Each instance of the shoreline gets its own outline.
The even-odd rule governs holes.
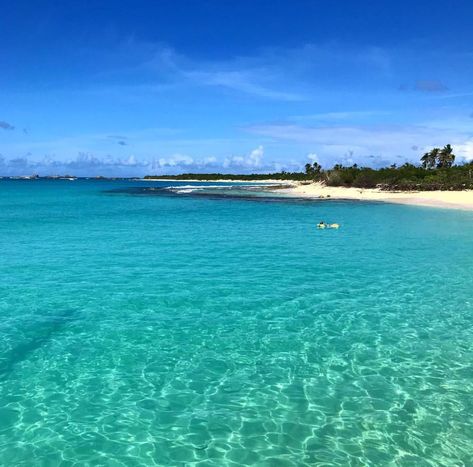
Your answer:
[[[291,182],[291,187],[275,188],[273,189],[290,197],[298,197],[310,199],[325,199],[346,200],[373,201],[429,207],[468,210],[473,210],[473,190],[457,191],[388,191],[377,189],[369,189],[341,187],[332,187],[319,183],[303,184],[299,182]]]
[[[387,191],[374,188],[350,188],[339,186],[328,186],[318,182],[310,183],[293,180],[279,180],[275,179],[261,180],[211,180],[154,178],[152,179],[139,179],[144,182],[158,182],[221,183],[242,183],[254,186],[260,186],[269,191],[273,191],[289,197],[312,199],[328,199],[358,201],[379,201],[379,202],[448,209],[459,209],[473,211],[473,190],[455,191]]]
[[[139,179],[145,182],[153,181],[201,183],[242,183],[254,186],[260,186],[269,191],[275,191],[286,196],[310,199],[327,199],[361,201],[372,201],[428,207],[467,210],[473,210],[473,190],[455,191],[385,191],[387,190],[347,187],[337,187],[327,186],[319,182],[309,183],[300,181],[271,179],[250,181],[246,180],[229,180],[165,179]]]

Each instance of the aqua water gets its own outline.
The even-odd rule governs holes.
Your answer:
[[[330,466],[433,466],[473,466],[473,212],[370,203],[241,198],[142,190],[145,186],[164,187],[164,182],[84,181],[0,181],[0,464],[11,466],[185,466]],[[341,223],[339,231],[317,231],[314,226],[321,220]]]

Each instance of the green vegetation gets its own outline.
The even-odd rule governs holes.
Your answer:
[[[407,163],[399,167],[393,166],[376,170],[368,168],[360,168],[355,166],[349,167],[340,167],[324,172],[322,180],[328,185],[333,186],[341,186],[365,188],[372,188],[377,187],[388,190],[458,190],[473,189],[473,165],[471,164],[446,168],[427,169]]]
[[[421,165],[406,163],[399,167],[395,165],[379,169],[360,167],[356,164],[346,168],[338,163],[331,169],[323,170],[319,163],[306,164],[304,172],[282,172],[266,174],[257,174],[241,175],[212,173],[214,174],[188,174],[161,176],[146,176],[145,178],[180,179],[185,180],[229,180],[261,181],[270,179],[323,182],[330,186],[338,186],[368,188],[379,188],[387,190],[460,190],[473,189],[473,162],[460,165],[454,165],[455,157],[451,145],[447,144],[444,148],[435,148],[421,157]]]
[[[448,144],[441,149],[436,147],[421,157],[421,166],[406,163],[399,167],[395,165],[377,170],[355,165],[348,167],[337,165],[330,170],[324,171],[318,176],[318,181],[323,181],[330,186],[341,186],[365,188],[373,188],[377,187],[388,190],[458,190],[473,189],[473,164],[454,165],[455,157],[452,146]]]
[[[233,174],[211,173],[202,173],[198,174],[194,173],[187,173],[176,175],[148,175],[143,178],[148,179],[182,180],[214,181],[218,180],[233,181],[239,180],[246,181],[262,181],[271,179],[278,180],[296,180],[300,181],[311,180],[305,172],[290,172],[282,171],[280,172],[261,174]]]

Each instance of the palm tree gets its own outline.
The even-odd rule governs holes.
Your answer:
[[[432,150],[424,154],[421,159],[422,165],[423,168],[428,169],[432,169],[436,167],[438,155],[441,149],[437,148],[433,148]]]
[[[426,152],[421,158],[422,166],[424,169],[428,168],[429,165],[430,167],[430,152]]]
[[[312,166],[312,168],[315,174],[320,174],[322,167],[319,163],[315,162],[314,162]]]
[[[439,151],[438,156],[437,168],[448,168],[452,166],[455,159],[455,155],[453,153],[453,149],[451,145],[447,144]]]

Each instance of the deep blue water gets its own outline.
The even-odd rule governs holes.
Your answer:
[[[473,462],[473,212],[342,201],[289,201],[200,195],[196,192],[145,191],[142,187],[164,187],[164,183],[121,181],[0,181],[0,466],[149,466],[238,466],[349,466],[472,466]],[[321,220],[341,223],[341,230],[317,231],[314,226]]]

